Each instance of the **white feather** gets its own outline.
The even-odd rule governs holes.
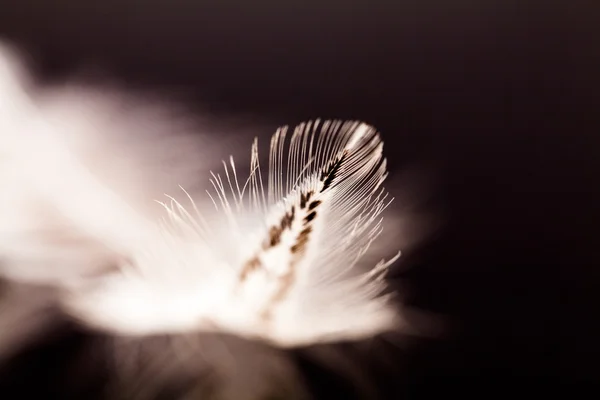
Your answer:
[[[1,154],[0,177],[4,190],[0,212],[0,272],[7,279],[60,286],[64,310],[87,325],[121,335],[144,335],[204,331],[225,332],[287,346],[368,337],[396,327],[401,319],[384,293],[386,268],[399,256],[372,266],[362,261],[381,232],[382,213],[390,202],[381,186],[387,175],[382,140],[374,128],[359,121],[315,121],[299,125],[292,133],[281,127],[271,138],[267,177],[262,175],[257,140],[252,145],[249,177],[242,181],[232,157],[220,173],[210,173],[210,188],[205,200],[198,198],[196,189],[186,196],[190,205],[185,207],[172,197],[165,198],[166,217],[160,222],[143,205],[158,188],[172,187],[173,179],[186,186],[195,184],[199,172],[212,162],[212,148],[203,152],[189,134],[182,134],[183,142],[170,138],[165,145],[157,139],[168,137],[157,130],[158,136],[141,136],[131,139],[129,148],[117,145],[116,135],[129,126],[128,133],[141,132],[140,126],[120,121],[112,126],[118,95],[83,89],[29,93],[27,83],[13,58],[0,50],[0,134]],[[144,166],[140,159],[154,160],[163,183],[151,183],[120,172],[115,166],[114,153],[106,143],[133,160],[127,167]],[[166,168],[158,150],[178,158],[180,169]],[[161,121],[146,107],[132,119]],[[201,152],[201,159],[194,163],[195,152]],[[145,137],[147,147],[137,149]]]
[[[211,157],[214,152],[206,136],[197,134],[199,123],[190,121],[177,106],[113,89],[100,89],[90,85],[70,83],[55,87],[39,87],[28,76],[25,68],[10,48],[0,42],[0,218],[0,272],[7,278],[31,283],[76,284],[91,274],[96,274],[110,267],[118,258],[128,256],[137,241],[154,229],[155,208],[152,199],[180,184],[194,187],[198,175],[208,173],[209,167],[220,161]]]
[[[122,270],[80,293],[71,293],[67,303],[70,311],[91,325],[123,334],[137,335],[191,331],[224,331],[246,337],[263,339],[285,347],[324,341],[367,337],[395,327],[399,319],[387,296],[382,296],[385,286],[382,277],[390,263],[385,261],[370,267],[360,264],[360,260],[381,231],[381,214],[388,203],[380,186],[387,174],[380,136],[372,127],[360,122],[317,121],[299,126],[291,136],[289,143],[285,143],[286,129],[280,129],[271,140],[270,167],[265,192],[258,163],[257,142],[252,147],[251,173],[245,185],[235,181],[236,174],[225,165],[225,182],[220,174],[213,174],[214,192],[210,194],[217,212],[209,219],[210,210],[189,211],[172,199],[170,206],[165,204],[169,219],[158,235],[144,247],[131,254],[131,261]]]

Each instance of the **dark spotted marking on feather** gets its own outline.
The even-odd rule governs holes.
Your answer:
[[[316,210],[322,202],[318,200],[311,202],[308,208],[310,212],[303,220],[303,228],[298,235],[294,244],[291,246],[290,251],[294,256],[289,271],[279,278],[280,285],[277,291],[273,296],[268,306],[261,312],[261,318],[266,324],[271,318],[273,309],[277,304],[283,300],[289,291],[293,283],[296,272],[296,266],[304,253],[311,234],[313,229],[312,222],[317,215]],[[309,192],[307,197],[310,198],[313,192]],[[306,201],[304,205],[306,207]]]
[[[241,282],[245,281],[250,273],[261,268],[262,264],[260,260],[257,256],[252,257],[249,261],[245,263],[240,274],[240,282]]]
[[[310,201],[311,198],[314,193],[313,191],[310,191],[306,193],[302,192],[301,194],[300,201],[300,208],[302,209],[306,208],[306,204]]]
[[[290,249],[293,254],[296,254],[304,250],[305,247],[307,242],[308,242],[309,236],[312,231],[312,226],[309,225],[304,228],[299,234],[296,239],[295,243]]]
[[[315,218],[317,214],[316,211],[311,211],[304,219],[305,223],[310,223]]]
[[[293,284],[296,272],[296,266],[303,254],[310,237],[313,228],[311,223],[316,215],[316,209],[321,203],[321,201],[316,200],[311,202],[308,208],[310,212],[303,220],[303,228],[298,235],[294,244],[289,249],[294,256],[289,269],[284,275],[279,278],[280,285],[267,306],[260,314],[260,318],[266,323],[270,321],[273,309],[276,305],[284,299]],[[301,208],[306,208],[306,204],[314,192],[310,191],[305,195],[301,193]]]
[[[268,240],[263,243],[263,250],[268,250],[268,249],[276,246],[280,243],[282,234],[286,229],[290,229],[292,224],[295,217],[295,206],[292,206],[289,212],[286,212],[280,221],[278,225],[271,226],[269,229],[269,235]]]
[[[286,229],[290,229],[295,217],[295,206],[292,206],[289,211],[284,214],[278,225],[274,225],[269,228],[269,234],[267,240],[263,242],[262,247],[265,251],[278,245],[281,241],[281,235]],[[245,281],[250,273],[261,268],[262,264],[259,258],[256,255],[244,265],[240,274],[240,282]]]
[[[316,200],[312,202],[311,202],[308,209],[311,210],[313,210],[322,203],[320,200]]]
[[[299,261],[304,253],[312,231],[312,223],[317,216],[317,208],[321,205],[322,201],[318,200],[310,201],[315,192],[310,191],[306,193],[301,193],[300,200],[300,208],[303,210],[307,208],[308,214],[304,217],[303,222],[304,229],[298,235],[294,244],[290,249],[294,257],[289,270],[285,275],[280,278],[280,285],[276,293],[272,298],[270,303],[260,315],[266,321],[270,320],[273,308],[285,298],[293,282],[296,271],[296,265]],[[332,161],[327,167],[323,169],[319,177],[319,181],[323,182],[323,186],[319,193],[322,193],[331,187],[337,177],[340,170],[343,164],[347,159],[348,151],[345,149],[341,156]]]
[[[295,242],[290,248],[293,258],[288,270],[279,280],[280,284],[278,289],[267,306],[261,314],[261,318],[266,322],[270,320],[272,313],[274,307],[285,298],[293,283],[296,272],[296,266],[302,257],[305,251],[313,229],[312,224],[317,216],[317,209],[322,204],[322,200],[316,200],[310,201],[315,191],[309,191],[300,193],[300,210],[307,210],[307,214],[303,219],[303,228],[296,238]],[[342,154],[334,160],[329,163],[322,171],[318,179],[324,184],[319,192],[322,193],[332,186],[349,154],[345,149]],[[272,227],[269,231],[270,246],[262,246],[265,250],[280,243],[282,234],[285,228],[290,228],[294,216],[293,214],[291,220],[287,221],[288,214],[286,213],[279,227]]]
[[[337,176],[338,172],[339,172],[342,165],[345,161],[348,154],[348,150],[344,150],[343,154],[339,157],[333,161],[325,168],[323,170],[320,176],[320,179],[323,183],[323,187],[320,192],[322,193],[330,187]]]
[[[271,318],[274,307],[285,298],[293,283],[296,271],[296,265],[304,252],[310,236],[312,229],[310,222],[305,220],[304,224],[304,228],[298,235],[295,243],[290,249],[294,257],[289,270],[279,279],[280,285],[278,289],[271,299],[269,305],[265,308],[261,314],[261,318],[264,322],[268,322]]]

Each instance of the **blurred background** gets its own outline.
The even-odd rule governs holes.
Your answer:
[[[441,392],[449,396],[484,395],[502,388],[512,391],[527,385],[545,389],[572,388],[600,382],[598,305],[600,284],[600,261],[597,230],[600,222],[599,152],[600,102],[600,5],[597,1],[401,0],[244,1],[138,0],[0,0],[0,35],[27,50],[43,79],[50,83],[79,72],[107,71],[127,87],[159,89],[185,97],[190,105],[217,118],[253,118],[275,127],[317,117],[363,119],[381,129],[393,180],[418,166],[429,188],[417,197],[415,209],[436,214],[443,223],[427,240],[404,254],[403,267],[395,276],[410,288],[407,303],[450,319],[457,328],[440,339],[414,339],[385,356],[394,367],[376,367],[363,360],[383,394],[391,398],[429,398]],[[20,363],[2,375],[0,389],[27,391],[34,384],[50,398],[62,380],[55,376],[59,358],[89,339],[71,333],[48,339],[48,345],[20,358]],[[343,393],[350,384],[298,352],[295,356],[312,389],[324,398]]]

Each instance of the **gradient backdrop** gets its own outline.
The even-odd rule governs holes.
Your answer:
[[[408,166],[425,164],[433,182],[432,191],[420,201],[423,210],[434,210],[444,216],[445,224],[429,241],[405,257],[412,268],[400,276],[412,287],[410,303],[431,311],[444,314],[462,323],[460,331],[441,340],[425,340],[397,360],[407,367],[397,378],[411,398],[424,398],[443,388],[446,396],[462,396],[467,392],[487,396],[487,391],[535,383],[547,388],[600,381],[598,307],[600,280],[599,211],[600,135],[600,5],[597,1],[401,0],[245,1],[137,0],[0,0],[0,34],[26,47],[40,67],[40,73],[50,81],[91,66],[101,66],[132,86],[162,88],[183,94],[217,116],[247,115],[272,122],[273,127],[316,117],[361,118],[382,130],[393,177]],[[316,383],[320,372],[311,370]]]

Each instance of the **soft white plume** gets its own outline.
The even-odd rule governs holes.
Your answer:
[[[127,256],[137,240],[152,228],[158,211],[153,199],[181,184],[198,191],[199,176],[205,175],[219,162],[209,135],[197,133],[210,130],[202,121],[194,120],[176,105],[132,93],[73,82],[54,87],[36,85],[12,50],[3,44],[0,48],[0,219],[0,271],[4,276],[25,282],[40,283],[74,284],[90,274],[101,273],[115,264],[115,259]]]
[[[230,158],[219,173],[208,172],[217,159],[206,135],[192,135],[191,126],[177,124],[167,111],[169,107],[114,92],[72,86],[62,90],[42,90],[28,84],[11,56],[0,53],[0,149],[0,178],[3,189],[0,211],[0,271],[6,279],[59,286],[63,309],[86,325],[121,335],[142,335],[215,331],[264,340],[285,347],[319,342],[366,338],[396,327],[402,321],[386,292],[385,273],[396,257],[374,264],[364,262],[382,230],[382,214],[391,200],[381,186],[387,175],[382,138],[373,127],[358,121],[314,121],[299,125],[295,130],[279,129],[271,138],[268,167],[261,166],[258,141],[252,143],[249,174]],[[148,204],[163,191],[172,192],[173,185],[182,185],[180,196],[163,198],[164,217],[160,222]],[[200,197],[201,173],[212,190]]]
[[[383,143],[375,129],[361,122],[317,121],[301,125],[286,139],[286,129],[281,129],[272,137],[268,177],[263,177],[260,171],[257,141],[252,148],[250,177],[240,180],[233,159],[224,164],[224,173],[212,174],[214,190],[207,195],[215,202],[213,210],[199,209],[190,196],[188,208],[183,206],[173,198],[165,204],[168,218],[145,244],[133,250],[128,261],[118,271],[103,278],[82,292],[71,293],[67,303],[71,312],[91,325],[125,334],[136,335],[193,331],[224,331],[246,337],[263,339],[283,346],[368,337],[397,326],[399,319],[385,291],[384,275],[390,262],[382,261],[376,265],[361,265],[361,258],[381,232],[381,215],[390,200],[380,186],[386,176],[386,163],[382,153]]]

